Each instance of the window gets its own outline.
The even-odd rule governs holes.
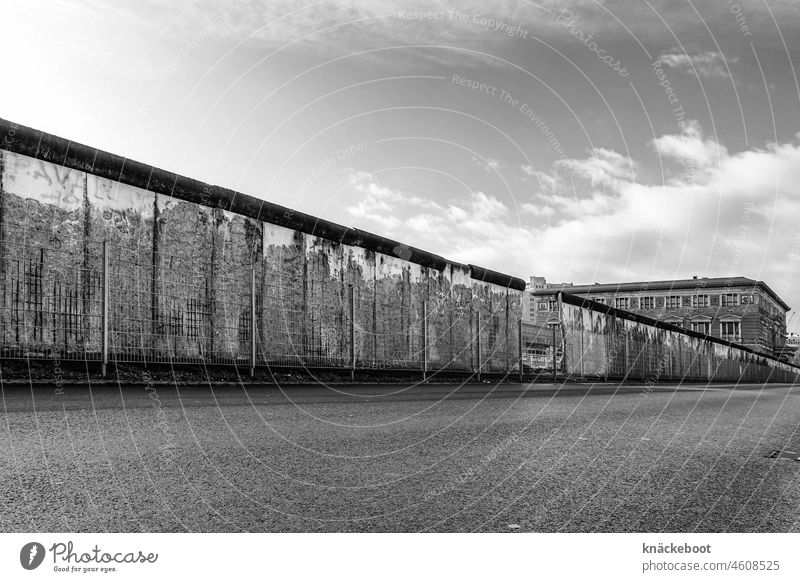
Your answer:
[[[751,294],[745,294],[741,296],[741,303],[744,304],[754,304],[754,296]]]
[[[692,298],[692,306],[696,308],[701,307],[709,307],[709,295],[694,295]]]
[[[721,338],[730,341],[738,342],[741,338],[740,333],[740,322],[736,321],[729,321],[725,322],[721,322],[720,325]]]
[[[673,309],[680,308],[681,304],[681,296],[667,296],[667,308]]]
[[[605,305],[607,301],[605,298],[597,297],[598,298],[594,298],[594,301]]]
[[[725,307],[739,306],[739,295],[732,293],[728,293],[721,296],[721,306]],[[743,296],[742,303],[746,303]]]
[[[548,302],[549,308],[552,311],[557,309],[558,304],[557,300],[551,300]]]
[[[705,335],[710,335],[710,322],[703,321],[701,322],[692,322],[692,330],[696,332],[701,333]]]
[[[640,302],[641,306],[641,309],[655,309],[655,297],[642,297]]]
[[[629,298],[615,298],[615,303],[614,304],[615,308],[619,309],[623,309],[627,310],[629,307]]]
[[[665,323],[672,325],[678,326],[679,327],[683,327],[683,320],[681,319],[669,319],[664,321],[666,322]]]

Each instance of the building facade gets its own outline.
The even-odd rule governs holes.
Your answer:
[[[786,314],[790,307],[764,282],[742,277],[724,278],[695,278],[683,280],[560,286],[538,289],[531,292],[532,323],[546,324],[556,309],[557,293],[562,291],[590,299],[620,309],[640,314],[704,334],[737,343],[775,357],[785,357],[786,331]]]
[[[548,283],[544,277],[536,276],[530,276],[529,281],[523,294],[522,301],[522,320],[533,324],[534,320],[534,315],[536,311],[536,300],[533,295],[534,292],[546,289],[562,289],[566,290],[574,284],[570,283]]]

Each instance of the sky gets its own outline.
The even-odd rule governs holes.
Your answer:
[[[791,307],[789,331],[800,328],[800,193],[800,4],[795,0],[644,0],[425,2],[369,0],[212,2],[203,0],[116,1],[4,0],[0,36],[4,72],[0,87],[0,117],[195,178],[417,246],[459,262],[472,263],[528,279],[534,273],[552,282],[594,283],[700,277],[743,276],[766,281]]]

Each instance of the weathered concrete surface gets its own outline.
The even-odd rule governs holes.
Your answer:
[[[187,182],[178,198],[81,170],[3,150],[0,207],[2,211],[2,348],[10,356],[30,354],[99,358],[101,339],[103,241],[108,245],[111,298],[109,327],[112,358],[122,361],[187,361],[250,362],[252,347],[252,275],[255,271],[257,364],[351,367],[369,368],[428,369],[477,369],[480,356],[482,370],[509,370],[517,363],[517,332],[521,296],[518,280],[476,267],[451,263],[364,232],[349,245],[331,236],[330,225],[310,233],[235,212],[207,204],[207,191],[202,190],[192,202]]]
[[[564,356],[562,372],[574,377],[622,379],[639,379],[652,383],[663,381],[728,381],[795,382],[800,380],[800,369],[746,348],[667,325],[658,326],[642,317],[611,309],[601,312],[582,304],[582,298],[574,297],[563,302],[561,312],[561,333]]]

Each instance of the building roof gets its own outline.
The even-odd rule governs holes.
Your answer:
[[[740,286],[758,288],[762,290],[780,305],[783,309],[787,310],[791,309],[765,282],[738,276],[740,277],[699,278],[642,282],[629,282],[566,286],[556,288],[536,290],[531,295],[550,295],[561,290],[572,294],[597,293],[651,292],[656,291],[690,290],[721,289]]]

